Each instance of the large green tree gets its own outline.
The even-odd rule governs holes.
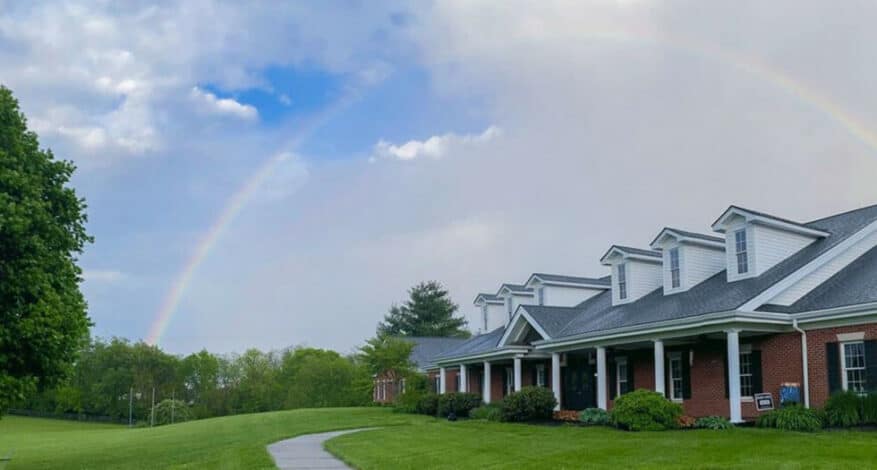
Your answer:
[[[393,305],[384,319],[378,326],[377,332],[379,336],[428,337],[467,337],[471,334],[466,328],[467,322],[464,318],[453,316],[459,307],[449,298],[449,293],[438,281],[428,281],[419,284],[409,289],[409,299],[401,305]]]
[[[90,323],[86,311],[86,303],[79,289],[81,273],[76,261],[85,244],[91,241],[85,230],[86,217],[84,200],[78,197],[68,184],[75,168],[71,162],[56,160],[50,150],[40,150],[37,135],[27,129],[26,120],[10,90],[0,85],[0,414],[14,400],[21,399],[27,392],[56,383],[69,369],[78,348],[84,344]]]

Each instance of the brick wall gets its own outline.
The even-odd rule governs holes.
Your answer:
[[[864,340],[877,340],[877,323],[867,324],[807,331],[808,351],[808,371],[810,387],[810,407],[822,407],[829,395],[827,370],[826,343],[838,342],[837,334],[864,332]]]

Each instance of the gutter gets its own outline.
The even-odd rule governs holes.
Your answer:
[[[809,387],[808,364],[808,358],[807,335],[805,331],[799,327],[797,318],[794,318],[792,325],[795,330],[801,334],[802,354],[803,389],[804,397],[804,404],[805,408],[810,408],[809,397]]]

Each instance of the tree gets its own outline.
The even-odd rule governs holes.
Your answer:
[[[401,338],[388,336],[379,336],[368,340],[360,349],[360,357],[363,363],[372,375],[389,374],[394,378],[401,377],[407,374],[414,368],[410,357],[414,344]]]
[[[284,354],[280,383],[287,391],[284,408],[325,407],[350,406],[365,404],[352,385],[357,375],[356,365],[350,358],[344,357],[334,351],[310,348],[297,348]]]
[[[409,299],[400,306],[393,305],[384,319],[378,326],[378,336],[391,336],[414,337],[420,336],[455,337],[470,337],[470,332],[465,329],[467,322],[463,317],[453,317],[459,307],[449,299],[449,292],[437,281],[421,282],[409,290]]]
[[[55,160],[51,151],[40,149],[36,134],[27,130],[26,120],[10,90],[0,85],[0,281],[0,397],[0,414],[4,411],[12,400],[21,400],[28,392],[57,383],[69,370],[78,348],[84,344],[90,324],[86,311],[86,303],[79,289],[81,271],[76,262],[85,244],[91,241],[85,230],[85,203],[68,184],[75,168],[71,162]]]

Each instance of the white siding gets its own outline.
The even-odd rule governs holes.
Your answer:
[[[612,269],[612,295],[613,305],[626,303],[634,301],[662,286],[663,276],[663,270],[662,263],[653,263],[630,259],[626,259],[624,262],[627,267],[626,277],[627,283],[627,298],[622,300],[618,296],[617,273],[617,264],[613,264]]]
[[[488,320],[486,332],[488,332],[505,325],[508,320],[504,305],[498,304],[487,304],[488,313],[487,311]],[[480,307],[478,311],[479,319],[481,316]]]
[[[673,243],[665,246],[663,250],[663,283],[665,295],[686,291],[696,285],[724,269],[726,264],[725,255],[722,250],[688,243]],[[672,289],[670,263],[670,248],[679,247],[680,284],[678,288]]]
[[[877,231],[875,231],[839,254],[837,256],[785,290],[775,297],[764,303],[783,305],[791,305],[845,267],[858,258],[877,245]]]
[[[728,225],[726,233],[726,252],[727,280],[730,282],[754,276],[755,267],[754,262],[753,239],[752,226],[747,224],[743,218],[737,217],[732,224]],[[742,274],[737,273],[736,247],[735,244],[735,232],[744,227],[746,228],[747,242],[748,243],[747,256],[749,269],[748,273]]]
[[[754,249],[756,275],[763,273],[781,261],[813,242],[814,238],[759,225],[752,224],[753,239],[751,245]]]
[[[603,291],[602,289],[586,288],[579,288],[563,286],[553,286],[549,285],[545,287],[544,297],[545,305],[552,306],[574,306],[595,295]]]

